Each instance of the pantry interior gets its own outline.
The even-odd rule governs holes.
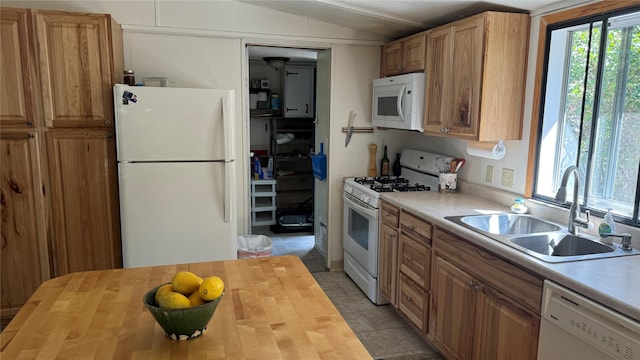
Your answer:
[[[317,51],[309,49],[283,48],[263,46],[249,46],[250,149],[251,163],[251,227],[254,234],[264,233],[287,234],[314,232],[314,179],[312,165],[312,155],[316,153],[315,144],[315,120],[316,74]]]

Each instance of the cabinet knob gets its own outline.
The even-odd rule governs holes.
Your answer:
[[[476,292],[480,290],[479,286],[472,281],[470,281],[468,285],[472,290],[476,291]]]
[[[405,257],[406,261],[411,262],[412,260],[413,259],[409,256],[407,256]]]
[[[29,126],[33,126],[34,124],[34,122],[30,120],[28,121],[27,122],[28,127]]]
[[[412,298],[410,296],[406,296],[406,300],[410,302],[412,302]]]
[[[35,138],[35,134],[33,133],[29,133],[28,136],[28,138],[32,138],[31,139]]]
[[[447,133],[451,130],[447,127],[444,127],[440,130],[442,131],[440,132]]]
[[[113,136],[113,134],[111,133],[107,133],[107,138],[112,138]]]
[[[112,121],[110,120],[105,120],[104,124],[108,126],[110,126],[112,123]]]

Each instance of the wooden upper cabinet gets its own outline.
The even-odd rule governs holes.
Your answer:
[[[427,90],[425,94],[425,111],[424,126],[426,135],[448,136],[477,141],[517,140],[522,138],[522,126],[529,27],[529,16],[525,14],[486,12],[432,30],[428,35],[426,71],[427,75]]]
[[[0,124],[3,128],[10,127],[34,127],[36,120],[36,110],[34,86],[36,84],[34,54],[31,38],[30,25],[31,13],[29,9],[0,8],[0,41],[2,48],[0,55],[0,90],[2,94],[0,98]]]
[[[122,267],[122,259],[119,226],[119,210],[116,161],[115,156],[115,138],[111,130],[77,130],[50,130],[47,135],[50,180],[51,186],[52,252],[54,275],[59,276],[70,272],[116,268]]]
[[[402,73],[402,54],[403,56],[402,46],[403,44],[401,40],[397,40],[386,44],[382,48],[381,71],[382,77],[400,74]]]
[[[425,69],[426,33],[420,33],[407,38],[403,41],[402,60],[402,68],[404,73],[423,71]]]
[[[382,50],[381,76],[388,76],[414,72],[424,71],[425,67],[426,32],[422,32],[402,39],[396,40],[385,45]]]
[[[1,306],[1,316],[3,320],[12,318],[42,282],[49,278],[48,259],[46,255],[46,228],[43,204],[45,200],[40,169],[39,147],[40,137],[35,131],[4,129],[0,134],[0,148],[2,161],[1,172],[1,222],[0,226],[2,243],[0,248],[2,277]]]
[[[37,35],[41,86],[43,99],[45,124],[49,127],[113,127],[113,118],[112,86],[122,75],[122,37],[120,28],[109,15],[72,13],[57,11],[37,11],[35,24]]]
[[[450,102],[451,98],[446,93],[449,87],[452,67],[450,66],[452,53],[450,43],[451,43],[452,29],[449,27],[443,27],[430,32],[427,39],[427,47],[429,50],[426,57],[427,71],[425,95],[425,115],[424,126],[425,130],[438,131],[444,126],[444,120],[449,117]]]

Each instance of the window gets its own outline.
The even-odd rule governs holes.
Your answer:
[[[580,205],[601,216],[609,207],[618,221],[639,226],[638,213],[640,194],[640,7],[603,12],[579,19],[571,19],[546,26],[545,54],[541,79],[542,83],[537,125],[537,149],[532,197],[553,202],[559,202],[555,197],[565,170],[572,165],[579,168],[581,189],[578,195]],[[573,199],[572,186],[567,186],[568,200]]]

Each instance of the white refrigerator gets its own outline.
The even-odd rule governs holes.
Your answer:
[[[237,230],[235,209],[234,114],[234,94],[232,90],[171,88],[161,87],[132,87],[124,85],[114,85],[114,93],[123,261],[124,268],[232,259],[237,258]]]

